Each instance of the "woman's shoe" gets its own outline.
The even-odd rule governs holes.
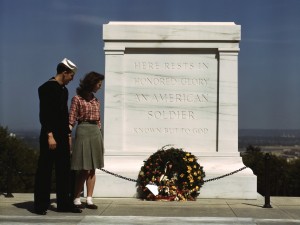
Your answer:
[[[98,209],[98,206],[94,204],[86,204],[86,208],[91,209]]]

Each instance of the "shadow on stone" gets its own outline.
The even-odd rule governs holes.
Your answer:
[[[34,202],[32,201],[25,201],[27,202],[23,202],[12,204],[12,205],[18,208],[27,210],[28,211],[35,214],[34,206]],[[56,200],[55,199],[51,199],[50,201],[50,205],[48,209],[48,210],[52,211],[56,211],[56,207],[55,207],[51,204],[56,203]]]
[[[261,208],[263,206],[255,204],[241,203],[244,205],[254,206],[257,207]]]

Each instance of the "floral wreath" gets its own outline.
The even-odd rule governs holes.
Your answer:
[[[171,148],[165,150],[165,146],[153,154],[145,161],[143,166],[142,166],[138,176],[137,190],[140,198],[148,200],[182,201],[191,200],[196,200],[196,198],[199,194],[199,191],[204,182],[205,173],[202,166],[197,163],[197,158],[189,152],[186,152],[181,149],[171,147]]]

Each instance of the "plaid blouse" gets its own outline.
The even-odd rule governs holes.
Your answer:
[[[72,98],[69,115],[69,122],[72,127],[74,127],[77,120],[78,122],[87,121],[97,121],[98,127],[101,128],[100,115],[100,104],[99,100],[95,97],[91,100],[90,101],[86,101],[85,99],[78,95],[77,95]]]

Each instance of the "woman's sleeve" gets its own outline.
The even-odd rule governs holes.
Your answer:
[[[78,99],[75,97],[73,97],[71,103],[69,114],[69,124],[73,127],[74,127],[78,116],[78,112],[79,104]]]

